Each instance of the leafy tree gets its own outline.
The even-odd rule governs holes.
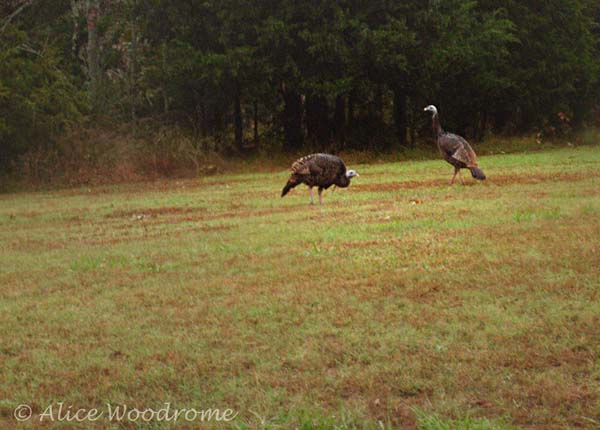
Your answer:
[[[25,33],[13,28],[7,28],[0,37],[2,48],[0,52],[0,148],[1,163],[5,166],[17,156],[32,148],[49,146],[53,141],[66,127],[75,123],[81,118],[81,113],[85,108],[80,92],[60,67],[61,58],[53,47],[34,48],[30,43]]]
[[[552,0],[542,3],[531,0],[409,0],[401,2],[344,0],[295,2],[290,0],[240,0],[171,2],[166,0],[9,0],[0,5],[0,135],[4,160],[14,160],[19,154],[53,141],[65,128],[87,114],[92,124],[100,119],[136,125],[138,120],[149,133],[156,132],[157,124],[176,125],[190,134],[194,142],[202,142],[201,150],[244,153],[251,134],[254,144],[270,145],[288,151],[385,148],[389,150],[415,142],[418,135],[425,136],[423,106],[432,102],[440,107],[448,127],[481,140],[487,132],[524,132],[554,125],[568,117],[576,127],[584,125],[598,106],[600,91],[600,5],[595,0]]]

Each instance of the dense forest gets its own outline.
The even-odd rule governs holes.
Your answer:
[[[101,130],[127,137],[147,153],[182,154],[195,163],[207,152],[241,156],[259,150],[296,153],[311,149],[338,151],[351,149],[387,151],[413,145],[430,130],[423,106],[437,104],[447,127],[478,141],[490,133],[507,135],[537,132],[561,132],[597,123],[600,116],[600,3],[596,0],[481,0],[477,1],[445,0],[371,1],[207,0],[3,0],[0,11],[0,169],[6,171],[43,158],[56,167],[57,160],[77,154],[82,159],[96,159],[102,148]]]

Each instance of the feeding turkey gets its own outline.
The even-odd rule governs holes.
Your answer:
[[[453,184],[458,173],[458,175],[464,185],[463,177],[460,174],[460,169],[467,168],[475,179],[482,180],[486,179],[484,172],[479,168],[476,155],[474,151],[467,141],[461,136],[444,131],[441,126],[437,109],[434,105],[428,105],[424,110],[432,113],[433,126],[434,134],[436,135],[438,148],[445,160],[455,168],[454,174],[450,183]]]
[[[313,197],[313,187],[318,187],[319,203],[322,204],[322,191],[333,185],[339,187],[344,188],[349,186],[351,178],[359,175],[355,170],[346,170],[346,166],[340,158],[336,156],[328,154],[319,153],[305,156],[294,162],[291,167],[291,175],[283,189],[281,195],[282,198],[292,189],[300,184],[306,184],[309,188],[311,204],[314,204]]]

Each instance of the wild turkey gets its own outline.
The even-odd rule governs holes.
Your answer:
[[[486,180],[484,172],[479,168],[475,152],[464,138],[458,135],[446,132],[442,128],[440,124],[439,116],[436,106],[430,105],[423,109],[432,113],[433,127],[434,133],[437,138],[437,144],[440,151],[445,160],[450,164],[454,166],[455,170],[451,182],[453,185],[457,173],[464,185],[464,182],[460,173],[460,169],[466,168],[470,170],[473,178],[480,180]]]
[[[357,172],[353,170],[346,170],[346,166],[340,158],[329,154],[318,153],[305,156],[294,162],[291,167],[292,174],[283,189],[281,195],[282,198],[293,188],[302,183],[309,186],[311,202],[313,205],[313,187],[318,185],[319,203],[322,204],[322,191],[333,185],[343,188],[348,187],[352,177],[359,176]]]

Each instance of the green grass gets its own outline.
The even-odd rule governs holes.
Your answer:
[[[212,428],[265,429],[591,429],[599,426],[600,264],[600,147],[589,146],[536,152],[481,156],[480,164],[490,179],[483,183],[448,186],[453,169],[441,160],[351,165],[361,173],[349,188],[325,193],[323,206],[309,206],[307,188],[299,187],[283,199],[278,197],[288,172],[227,175],[202,179],[0,195],[0,380],[0,429],[189,429]],[[77,408],[101,408],[107,403],[157,409],[169,401],[174,408],[232,408],[240,414],[234,423],[151,422],[15,423],[12,410],[21,403],[31,404],[36,415],[58,400]]]

